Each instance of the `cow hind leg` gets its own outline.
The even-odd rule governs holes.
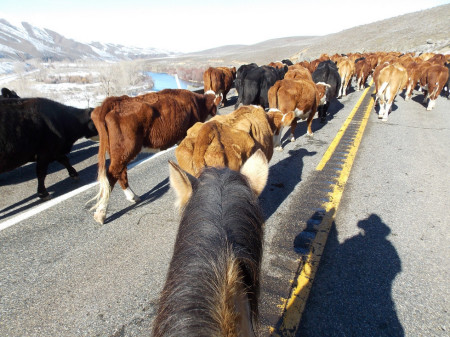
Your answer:
[[[38,157],[37,159],[36,166],[36,172],[37,176],[38,184],[37,192],[39,197],[43,200],[47,200],[51,198],[45,186],[45,179],[47,174],[48,166],[50,162],[51,161],[47,158]]]
[[[66,168],[70,177],[74,179],[78,179],[79,177],[78,173],[77,172],[71,165],[66,155],[63,155],[59,157],[58,156],[57,161],[60,163]]]
[[[291,126],[290,130],[291,132],[291,136],[290,141],[293,142],[295,141],[295,130],[297,125],[298,119],[299,118],[294,118],[292,122],[291,121]]]
[[[137,203],[141,200],[133,191],[130,187],[128,182],[127,173],[127,169],[125,168],[122,172],[119,179],[119,183],[124,192],[125,196],[127,200],[133,203]]]
[[[311,129],[313,119],[315,114],[315,113],[314,109],[309,115],[307,119],[307,134],[311,137],[313,136],[312,127]]]
[[[96,209],[94,214],[94,218],[98,223],[103,224],[105,220],[107,211],[110,194],[114,186],[118,179],[118,176],[112,173],[111,172],[111,165],[106,172],[99,173],[98,182],[99,180],[99,191],[96,197],[97,203],[92,207]]]

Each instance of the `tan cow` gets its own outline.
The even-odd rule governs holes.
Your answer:
[[[102,224],[105,219],[110,193],[117,181],[123,190],[127,199],[132,202],[139,202],[139,198],[129,187],[127,175],[127,164],[144,148],[155,150],[166,149],[180,142],[186,135],[188,129],[198,121],[205,121],[208,115],[215,115],[221,99],[212,92],[208,92],[203,95],[180,89],[166,89],[159,92],[133,97],[125,96],[108,98],[98,107],[93,110],[91,117],[99,134],[98,170],[99,192],[95,198],[97,202],[92,209],[96,209],[93,219]],[[110,164],[106,170],[106,152],[109,152]]]
[[[390,64],[385,67],[379,72],[379,76],[376,78],[377,84],[377,90],[376,95],[379,102],[379,116],[378,118],[384,121],[388,121],[388,116],[391,110],[392,105],[395,98],[398,94],[407,84],[408,76],[406,69],[399,63]]]
[[[347,92],[347,88],[350,86],[351,80],[355,72],[355,67],[354,62],[347,58],[345,58],[340,60],[337,64],[338,70],[338,72],[341,78],[341,86],[339,90],[338,97],[346,96]]]
[[[293,113],[286,116],[279,111],[266,113],[262,107],[248,105],[242,106],[230,114],[216,116],[206,123],[197,123],[188,130],[187,135],[175,150],[175,155],[181,168],[192,175],[198,177],[205,166],[222,167],[227,167],[233,170],[238,171],[250,156],[258,150],[262,150],[268,161],[272,158],[274,146],[279,142],[279,132],[283,126],[290,125],[294,117]]]
[[[236,77],[236,67],[227,68],[229,67],[210,67],[203,73],[204,89],[204,93],[210,90],[214,91],[216,95],[223,95],[222,102],[225,106],[227,102],[227,95],[233,85],[234,81]]]
[[[295,64],[297,65],[290,66],[288,72],[285,74],[284,79],[306,79],[312,81],[312,76],[309,70],[306,68],[302,66]]]
[[[295,118],[291,124],[291,141],[295,140],[294,133],[298,119],[307,119],[307,132],[311,137],[313,134],[311,127],[314,116],[319,106],[320,105],[325,104],[326,96],[326,91],[329,85],[324,83],[315,83],[311,81],[302,79],[298,80],[286,79],[276,81],[275,85],[270,88],[268,93],[269,101],[269,107],[272,109],[277,109],[286,114],[291,112],[295,112]]]
[[[447,67],[439,65],[433,65],[426,68],[420,79],[420,86],[424,89],[424,103],[428,102],[427,110],[431,110],[435,107],[437,97],[438,97],[447,81],[449,76],[449,71]],[[425,93],[426,89],[427,93]]]

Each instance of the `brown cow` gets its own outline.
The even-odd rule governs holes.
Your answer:
[[[297,65],[290,66],[288,72],[285,74],[284,79],[306,79],[312,81],[312,76],[309,70],[306,68],[302,66],[295,64]]]
[[[341,78],[341,86],[339,90],[338,97],[346,96],[347,92],[347,88],[350,86],[351,80],[355,72],[355,67],[354,62],[347,58],[345,58],[338,61],[337,65],[339,74]]]
[[[431,110],[435,107],[437,97],[438,97],[447,81],[449,76],[449,71],[447,67],[439,65],[434,65],[427,67],[420,79],[420,86],[424,89],[424,98],[423,103],[428,102],[427,111]],[[425,93],[426,89],[427,93]]]
[[[367,79],[371,72],[372,71],[371,64],[367,59],[362,59],[355,63],[356,86],[357,91],[365,89],[365,85],[367,81]]]
[[[397,95],[407,84],[408,76],[406,69],[398,63],[388,65],[379,71],[379,75],[376,79],[377,83],[377,90],[376,95],[379,100],[379,116],[378,118],[384,120],[382,121],[387,121],[390,110],[394,100]]]
[[[197,122],[203,122],[210,115],[215,116],[221,98],[208,91],[203,95],[180,89],[166,89],[159,92],[133,97],[124,96],[107,98],[103,103],[92,112],[92,119],[99,133],[98,173],[99,189],[96,200],[94,219],[100,223],[104,223],[110,192],[118,180],[128,200],[135,203],[140,200],[129,187],[127,175],[127,165],[143,148],[156,149],[166,149],[181,141],[186,135],[188,129]],[[108,150],[111,163],[106,171],[105,156]]]
[[[260,148],[269,162],[272,157],[274,146],[278,145],[282,126],[290,126],[295,114],[283,115],[281,111],[266,113],[262,107],[249,105],[242,106],[230,114],[216,116],[206,123],[197,123],[188,130],[187,135],[175,150],[175,154],[179,165],[184,170],[197,177],[205,166],[226,167],[238,171],[248,158]]]
[[[236,77],[236,67],[227,68],[229,67],[210,67],[203,73],[204,88],[204,92],[211,90],[215,92],[215,94],[223,96],[223,103],[224,105],[228,102],[226,97],[232,86]]]
[[[311,127],[314,116],[319,106],[325,103],[326,95],[326,91],[329,85],[324,83],[315,83],[311,81],[302,79],[298,80],[284,79],[276,82],[275,85],[270,88],[268,93],[269,99],[269,107],[272,109],[277,109],[286,114],[290,112],[295,112],[295,117],[291,124],[291,141],[295,140],[294,134],[298,118],[307,119],[307,132],[311,137],[313,134]]]

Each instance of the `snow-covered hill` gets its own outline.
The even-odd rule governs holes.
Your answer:
[[[96,42],[88,44],[81,43],[72,39],[68,39],[52,30],[36,27],[24,22],[18,27],[14,26],[4,19],[0,19],[0,59],[5,60],[25,61],[34,58],[46,61],[53,60],[51,61],[86,59],[91,59],[108,61],[131,60],[141,58],[162,57],[174,55],[174,52],[149,48],[145,49],[141,48],[112,44]]]

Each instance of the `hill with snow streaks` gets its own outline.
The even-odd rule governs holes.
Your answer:
[[[40,59],[44,61],[53,61],[87,59],[110,61],[129,60],[142,58],[165,57],[176,54],[173,52],[152,48],[140,48],[107,43],[94,42],[89,44],[80,43],[72,39],[68,39],[61,35],[51,30],[38,28],[26,22],[22,22],[21,26],[17,27],[11,24],[4,19],[0,19],[0,59],[5,60],[25,61],[31,59]]]

